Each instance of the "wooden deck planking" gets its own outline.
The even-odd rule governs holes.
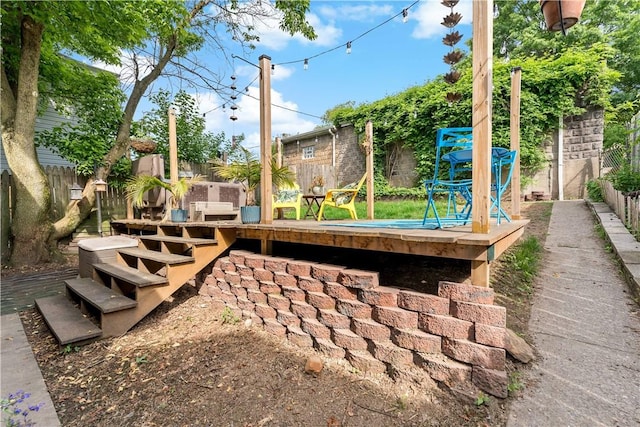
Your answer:
[[[504,243],[513,244],[522,233],[529,220],[519,220],[492,226],[488,234],[472,233],[470,225],[453,227],[442,229],[423,229],[356,227],[336,225],[351,221],[334,221],[277,220],[270,224],[244,224],[229,222],[184,223],[184,227],[208,227],[235,230],[237,238],[279,241],[292,243],[311,244],[357,249],[374,250],[471,260],[479,260],[488,248],[502,242],[500,246],[503,250]],[[157,226],[158,222],[146,220],[118,220],[111,224],[128,229],[136,228],[147,229]]]

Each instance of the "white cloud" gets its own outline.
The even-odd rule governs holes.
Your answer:
[[[230,117],[232,113],[228,104],[225,112],[222,108],[215,108],[221,105],[222,100],[214,93],[196,95],[202,112],[213,109],[205,115],[207,131],[217,133],[224,131],[228,139],[233,135],[245,134],[245,147],[254,148],[260,144],[260,115],[259,90],[258,86],[250,86],[248,94],[242,93],[237,102],[238,109],[235,114],[239,120],[231,121]],[[306,119],[295,111],[299,108],[296,103],[284,100],[281,93],[271,90],[271,113],[271,133],[273,137],[286,133],[300,133],[309,131],[315,128],[316,123]],[[286,108],[280,108],[272,105],[277,105]]]
[[[276,65],[274,71],[274,72],[271,76],[271,80],[274,81],[282,81],[287,79],[291,76],[292,76],[295,71],[295,68],[284,65]]]
[[[337,7],[325,5],[318,8],[318,13],[323,16],[331,20],[369,22],[373,22],[381,18],[389,17],[397,13],[397,5],[368,3],[366,4],[351,4],[347,2],[345,3],[338,3]]]
[[[417,8],[411,8],[409,12],[409,21],[417,20],[417,25],[411,36],[418,39],[426,39],[440,37],[447,33],[448,29],[441,24],[445,16],[449,14],[451,9],[443,6],[438,0],[427,0],[419,3]],[[472,0],[462,0],[454,7],[453,11],[462,14],[462,19],[458,25],[470,24],[472,19]]]
[[[289,42],[294,40],[301,44],[325,47],[337,44],[342,34],[342,30],[334,25],[329,23],[323,23],[316,14],[310,13],[305,16],[309,23],[314,29],[317,35],[316,40],[309,40],[299,34],[291,35],[279,29],[279,22],[277,19],[265,20],[256,23],[256,33],[260,35],[260,41],[255,44],[273,50],[280,51],[286,48]]]

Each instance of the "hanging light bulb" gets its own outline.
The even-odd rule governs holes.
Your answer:
[[[346,47],[346,52],[347,54],[351,54],[352,48],[351,50],[352,43],[351,45],[351,41],[348,41]]]
[[[407,23],[408,21],[408,9],[404,8],[402,12],[403,19],[403,23]]]
[[[227,103],[223,104],[222,108],[224,113],[225,111],[226,113],[226,104]]]
[[[494,19],[498,18],[500,14],[498,4],[496,3],[494,3],[493,12],[493,17]]]
[[[304,59],[304,64],[303,66],[304,70],[308,70],[309,65],[308,64],[308,59]]]
[[[245,87],[245,92],[248,93],[249,93],[249,87],[247,87],[249,86]]]
[[[506,39],[505,42],[504,40],[500,49],[500,53],[501,55],[505,55],[507,52],[507,48]]]
[[[275,64],[271,64],[271,75],[274,75],[275,73]]]

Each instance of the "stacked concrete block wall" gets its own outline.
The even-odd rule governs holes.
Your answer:
[[[507,397],[506,350],[506,308],[494,304],[493,289],[451,282],[440,282],[437,296],[403,289],[380,286],[378,273],[325,264],[262,255],[234,249],[227,257],[218,258],[199,292],[213,299],[216,310],[231,309],[238,318],[250,319],[269,333],[282,337],[299,346],[313,348],[330,358],[343,358],[361,372],[384,373],[390,368],[417,367],[424,369],[430,377],[451,387],[470,386],[502,398]]]
[[[557,132],[551,137],[545,146],[545,153],[548,160],[548,166],[534,176],[530,185],[521,192],[525,194],[538,190],[546,194],[550,194],[552,199],[558,199],[560,180],[563,185],[563,199],[585,198],[587,194],[586,189],[587,182],[600,176],[600,156],[603,146],[604,111],[600,108],[595,109],[589,108],[583,115],[566,117],[564,120],[563,131],[562,162],[559,162],[559,144]],[[559,169],[562,169],[562,180],[558,179]]]

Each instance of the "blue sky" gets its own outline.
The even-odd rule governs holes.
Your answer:
[[[336,1],[313,0],[307,18],[319,36],[312,42],[297,35],[292,37],[279,30],[276,22],[256,22],[256,31],[260,38],[255,50],[249,53],[233,52],[254,64],[258,64],[260,55],[268,55],[276,66],[271,78],[272,88],[272,137],[308,132],[321,124],[320,116],[338,104],[353,101],[357,104],[372,102],[424,83],[449,70],[442,58],[451,49],[442,43],[442,38],[449,30],[440,23],[450,10],[437,0],[377,1]],[[236,58],[231,64],[211,65],[220,67],[219,72],[227,76],[235,75],[238,92],[236,121],[230,120],[231,112],[229,103],[214,93],[193,93],[199,101],[201,112],[206,112],[207,130],[216,133],[224,131],[228,138],[244,133],[247,147],[259,147],[259,92],[258,69]],[[464,17],[455,29],[463,35],[463,39],[455,46],[466,51],[471,35],[472,0],[461,0],[454,10]],[[343,45],[352,40],[352,53],[347,54]],[[403,22],[401,14],[404,8],[408,9],[407,21]],[[137,117],[149,106],[140,104]],[[308,69],[303,69],[304,58],[310,58]],[[226,103],[226,111],[220,107]],[[399,14],[397,18],[384,22]]]
[[[442,43],[442,38],[449,30],[440,23],[451,10],[436,0],[406,1],[321,1],[311,0],[311,12],[306,16],[318,35],[317,40],[309,41],[299,36],[292,37],[277,30],[277,25],[258,27],[260,42],[253,53],[244,57],[255,65],[262,54],[268,55],[276,67],[271,77],[272,89],[272,137],[307,132],[321,124],[320,117],[329,109],[344,102],[353,101],[357,104],[371,102],[424,83],[449,70],[442,58],[450,49]],[[230,109],[218,109],[206,114],[208,130],[215,132],[224,131],[228,135],[245,133],[247,147],[259,146],[259,123],[258,80],[249,87],[249,94],[257,99],[245,96],[244,88],[257,76],[258,70],[236,58],[234,68],[239,91],[237,121],[230,121]],[[464,35],[457,47],[467,50],[465,42],[471,38],[472,5],[470,0],[463,0],[453,9],[464,17],[455,29]],[[205,97],[199,96],[203,112],[219,106],[221,101],[217,96]],[[378,27],[378,26],[408,8],[407,23],[400,16]],[[352,40],[352,52],[348,55],[344,46],[325,53]],[[310,58],[308,70],[304,70],[302,62],[278,65]],[[284,106],[290,110],[279,108],[275,105]]]

